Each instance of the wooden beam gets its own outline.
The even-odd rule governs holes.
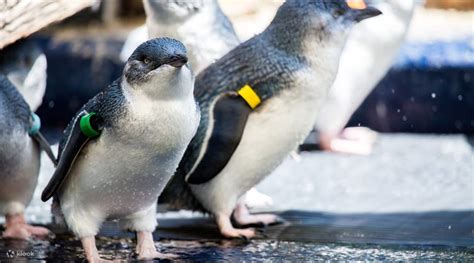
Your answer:
[[[7,45],[38,31],[41,29],[54,22],[60,21],[72,15],[81,10],[94,4],[96,0],[0,0],[0,49]]]

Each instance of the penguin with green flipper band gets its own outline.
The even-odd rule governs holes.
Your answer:
[[[184,45],[179,41],[168,38],[159,38],[147,41],[140,45],[128,59],[121,77],[83,106],[69,124],[59,147],[57,167],[47,187],[43,190],[42,199],[45,201],[54,196],[64,216],[65,221],[74,234],[80,238],[87,258],[91,262],[101,261],[95,243],[95,238],[103,221],[117,219],[122,228],[137,232],[137,249],[138,259],[168,258],[173,256],[157,252],[151,233],[156,229],[156,203],[159,195],[175,171],[186,148],[196,131],[200,114],[193,95],[194,83],[194,76],[187,62],[187,54]]]

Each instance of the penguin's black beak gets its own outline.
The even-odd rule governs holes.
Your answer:
[[[170,65],[174,67],[179,68],[186,64],[188,61],[188,59],[186,55],[175,55],[170,58],[170,59],[166,64]]]
[[[382,14],[382,12],[376,8],[370,6],[363,9],[351,9],[349,14],[349,18],[357,22],[359,22],[366,19],[377,16]]]

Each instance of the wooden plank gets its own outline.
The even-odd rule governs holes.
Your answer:
[[[7,45],[38,31],[50,24],[64,19],[87,7],[91,6],[97,0],[0,0],[0,49]]]
[[[426,3],[426,7],[430,8],[451,9],[463,10],[464,11],[470,10],[474,10],[474,1],[470,0],[427,0]]]

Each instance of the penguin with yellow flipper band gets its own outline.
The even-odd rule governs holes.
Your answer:
[[[361,20],[379,15],[380,11],[374,8],[352,8],[344,1],[306,0],[287,0],[279,9],[274,19],[265,31],[238,46],[198,75],[195,86],[195,95],[201,109],[201,121],[197,132],[187,149],[174,176],[158,200],[172,208],[197,210],[213,214],[222,236],[252,238],[257,233],[252,228],[236,228],[232,223],[239,225],[261,224],[266,225],[279,222],[279,218],[271,214],[251,215],[240,197],[272,172],[305,138],[311,131],[318,113],[315,109],[322,103],[336,75],[340,55],[351,27]]]

